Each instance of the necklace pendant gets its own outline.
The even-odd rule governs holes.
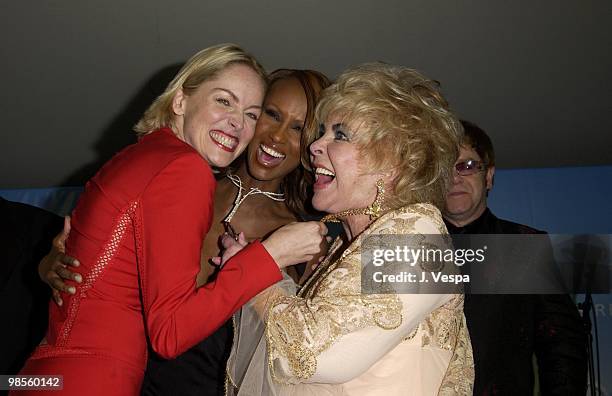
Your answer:
[[[366,209],[365,214],[369,216],[370,218],[371,219],[375,219],[381,216],[382,208],[379,203],[376,202]]]

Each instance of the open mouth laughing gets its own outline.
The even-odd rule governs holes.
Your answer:
[[[315,183],[313,187],[316,189],[324,188],[332,182],[335,178],[335,173],[330,170],[329,169],[317,166],[315,169]]]
[[[209,135],[213,141],[218,146],[224,150],[230,152],[234,152],[239,144],[239,139],[224,132],[219,130],[213,130],[209,132]]]
[[[277,165],[281,163],[286,157],[286,155],[280,152],[273,148],[262,143],[259,146],[257,150],[257,160],[263,165],[268,167],[272,167]]]

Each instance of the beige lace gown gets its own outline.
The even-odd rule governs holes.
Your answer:
[[[431,235],[444,236],[436,239],[435,246],[444,249],[449,247],[446,229],[438,210],[429,204],[415,204],[390,212],[378,219],[353,241],[336,261],[325,260],[297,296],[292,295],[291,284],[273,286],[255,298],[236,317],[236,338],[228,366],[228,393],[243,395],[385,395],[471,395],[474,376],[472,350],[463,313],[463,294],[423,294],[423,288],[420,293],[400,294],[362,294],[361,276],[362,266],[361,257],[362,243],[367,236],[394,234],[422,236],[422,241],[428,241]],[[332,257],[341,244],[337,239],[327,257]],[[451,273],[457,269],[447,264],[441,271]],[[265,326],[259,319],[264,316]]]

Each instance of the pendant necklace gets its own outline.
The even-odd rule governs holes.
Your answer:
[[[226,177],[238,188],[238,192],[233,204],[232,208],[228,215],[224,218],[223,222],[226,232],[236,240],[238,237],[230,223],[235,214],[240,206],[249,196],[254,195],[261,194],[275,201],[283,202],[285,199],[284,193],[276,193],[265,191],[263,191],[256,187],[251,187],[243,196],[243,192],[247,190],[242,186],[242,182],[239,176],[232,174],[227,174]]]

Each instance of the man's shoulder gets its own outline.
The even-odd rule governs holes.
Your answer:
[[[501,231],[501,233],[508,234],[546,234],[546,231],[541,230],[522,224],[503,219],[498,218],[494,216],[494,220]]]

